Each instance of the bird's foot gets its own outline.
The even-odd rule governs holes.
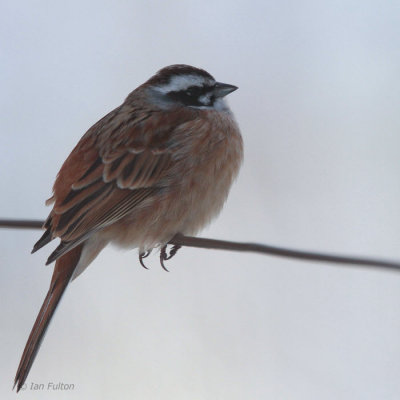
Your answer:
[[[148,269],[145,264],[144,265],[143,259],[148,257],[151,253],[151,250],[146,250],[148,251],[139,253],[139,259],[140,263],[143,268]]]
[[[165,245],[161,248],[160,253],[160,263],[162,267],[165,271],[169,272],[167,268],[165,267],[164,262],[164,261],[169,260],[176,255],[177,251],[182,247],[179,245],[173,245],[168,255],[167,250],[167,245]]]

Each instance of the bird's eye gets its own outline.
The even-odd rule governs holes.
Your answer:
[[[191,96],[195,95],[194,94],[194,90],[193,89],[189,89],[186,91],[186,95]]]

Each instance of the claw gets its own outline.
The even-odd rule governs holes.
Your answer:
[[[169,272],[169,270],[165,267],[164,263],[164,259],[165,260],[169,259],[167,258],[168,256],[166,251],[167,247],[167,245],[165,245],[161,248],[160,253],[160,263],[162,267],[165,271]]]
[[[151,251],[152,250],[148,250],[145,252],[143,252],[139,254],[139,260],[142,267],[148,270],[149,268],[144,264],[143,259],[148,257],[150,255]]]
[[[165,271],[169,272],[167,268],[165,267],[164,262],[164,261],[169,260],[176,255],[177,251],[182,247],[179,245],[173,245],[173,246],[168,255],[166,249],[167,251],[167,245],[165,245],[161,248],[160,253],[160,263],[162,267]]]
[[[169,260],[175,256],[177,252],[181,247],[181,245],[176,245],[175,243],[171,249],[169,254],[165,259],[165,260]]]

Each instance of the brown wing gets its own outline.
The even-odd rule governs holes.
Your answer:
[[[177,128],[194,116],[189,114],[182,120],[182,113],[143,113],[136,115],[133,109],[126,110],[127,106],[122,105],[94,125],[83,137],[62,166],[53,188],[54,193],[53,200],[55,204],[44,226],[47,230],[33,248],[33,253],[56,237],[61,237],[61,243],[46,262],[50,263],[88,238],[92,233],[112,224],[132,212],[137,205],[147,198],[152,196],[165,187],[176,160],[176,140],[170,140]]]

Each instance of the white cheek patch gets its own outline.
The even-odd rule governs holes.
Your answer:
[[[225,111],[229,110],[229,106],[228,108],[227,104],[223,98],[218,98],[214,103],[214,109],[218,111]]]
[[[214,101],[213,105],[195,106],[189,106],[189,108],[201,109],[206,110],[212,110],[221,111],[230,112],[229,108],[227,105],[227,104],[223,98],[219,98]]]
[[[200,87],[204,85],[206,86],[210,86],[215,82],[211,79],[202,77],[195,75],[179,75],[173,77],[168,84],[161,86],[155,86],[154,89],[160,92],[165,94],[169,92],[173,92],[185,90],[191,86],[198,86]]]
[[[212,95],[212,93],[206,93],[206,94],[201,96],[198,98],[199,102],[205,106],[206,106],[210,105],[211,101],[210,99]]]

